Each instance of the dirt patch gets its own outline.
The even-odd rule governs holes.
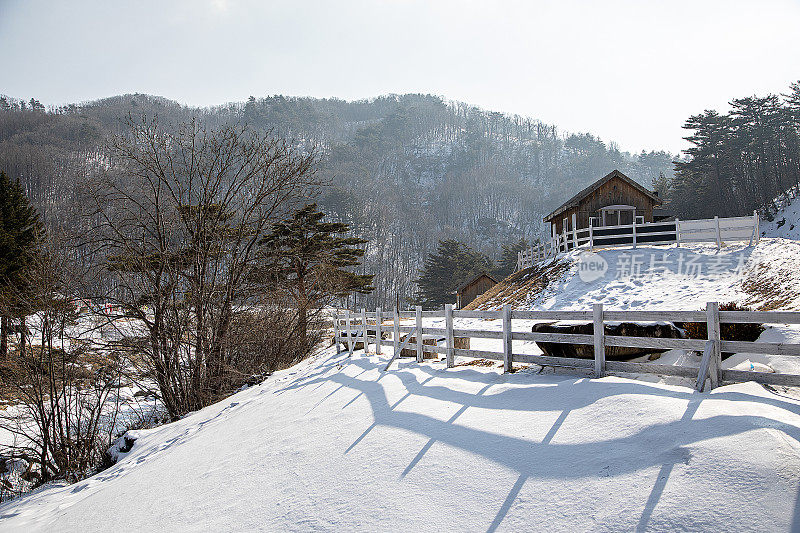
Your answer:
[[[495,366],[496,362],[488,359],[477,359],[466,362],[459,363],[453,366],[458,367],[469,366],[486,367],[491,367]]]

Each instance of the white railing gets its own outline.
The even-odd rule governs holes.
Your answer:
[[[518,253],[517,270],[528,268],[554,257],[563,252],[578,248],[589,249],[631,245],[634,249],[639,244],[655,244],[676,243],[679,247],[681,243],[704,242],[715,242],[719,249],[725,242],[749,240],[751,245],[759,241],[759,216],[755,210],[753,216],[704,219],[696,220],[675,220],[650,223],[609,226],[591,226],[587,228],[576,229],[576,216],[572,217],[572,230],[566,230],[566,225],[561,234],[554,234],[548,242],[540,243]]]
[[[720,323],[800,324],[800,312],[766,311],[720,311],[718,303],[709,301],[705,311],[605,311],[602,304],[595,304],[590,311],[534,311],[512,310],[508,305],[497,311],[454,310],[451,304],[441,310],[424,312],[420,306],[410,312],[384,312],[379,308],[374,312],[337,312],[334,322],[334,342],[338,348],[340,344],[352,356],[357,344],[362,342],[365,354],[370,343],[375,343],[375,353],[381,354],[382,344],[391,342],[393,348],[392,357],[383,370],[388,369],[414,339],[411,351],[421,363],[425,353],[444,354],[447,368],[453,368],[455,356],[501,360],[505,371],[511,371],[514,363],[531,363],[543,366],[591,369],[599,378],[609,372],[648,373],[696,378],[695,387],[702,392],[708,379],[712,388],[723,382],[753,381],[773,385],[800,386],[800,374],[791,374],[722,369],[720,355],[724,352],[800,356],[800,344],[721,340]],[[645,321],[704,322],[707,329],[707,339],[613,336],[605,334],[605,321]],[[684,349],[703,353],[699,368],[665,364],[622,361],[605,361],[605,347],[646,347],[656,350]],[[549,356],[514,352],[514,341],[532,341],[592,345],[594,349],[594,359]],[[514,319],[536,321],[585,321],[593,324],[593,334],[539,333],[512,330],[512,323]],[[456,348],[458,338],[485,338],[502,340],[502,352]],[[473,318],[502,321],[502,329],[472,329],[456,328],[454,319]],[[445,318],[445,328],[424,327],[424,318]],[[445,343],[424,344],[423,335],[434,336]],[[384,332],[393,334],[390,342],[384,339]],[[404,325],[402,319],[413,319]]]

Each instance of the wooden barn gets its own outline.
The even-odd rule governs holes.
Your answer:
[[[588,228],[590,224],[594,227],[639,223],[654,222],[654,208],[663,204],[657,195],[629,178],[618,170],[614,170],[574,196],[544,218],[545,223],[550,223],[553,235],[563,233],[564,229],[568,232],[574,229]]]
[[[485,272],[483,272],[459,286],[456,290],[457,300],[456,308],[461,309],[467,305],[480,295],[487,291],[487,290],[498,283],[492,276]]]

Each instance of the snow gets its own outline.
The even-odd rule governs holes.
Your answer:
[[[596,250],[592,253],[573,252],[562,257],[569,265],[564,275],[541,293],[534,294],[521,307],[532,309],[556,309],[587,310],[594,303],[603,303],[606,309],[621,310],[645,309],[650,310],[701,310],[708,301],[726,302],[733,301],[759,308],[780,297],[783,309],[800,309],[800,296],[797,291],[800,268],[800,242],[765,238],[755,246],[749,246],[745,243],[732,243],[717,250],[715,245],[695,244],[680,246],[641,246],[634,250],[629,247]],[[593,280],[581,278],[579,270],[587,258],[597,258],[608,267],[603,276]],[[765,280],[769,282],[763,293],[758,290]]]
[[[278,531],[363,531],[432,530],[482,531],[775,530],[800,530],[800,403],[793,388],[778,394],[754,383],[727,385],[706,393],[695,392],[689,379],[651,375],[592,379],[578,371],[544,371],[535,365],[504,375],[498,362],[489,367],[464,365],[445,369],[442,362],[399,359],[387,373],[380,370],[391,356],[391,346],[384,345],[384,354],[337,354],[331,349],[179,421],[153,429],[130,431],[111,448],[118,464],[75,485],[53,484],[0,506],[0,531],[76,531],[141,530],[164,531],[251,530]],[[787,206],[772,224],[761,222],[765,237],[755,246],[729,242],[718,251],[714,245],[646,246],[595,251],[609,268],[603,277],[586,281],[579,276],[581,256],[568,253],[565,275],[515,307],[533,309],[589,309],[596,301],[613,310],[702,310],[707,301],[736,301],[756,308],[800,310],[800,232],[791,226],[800,218],[800,206]],[[740,353],[723,361],[724,368],[800,373],[798,358]],[[800,342],[800,327],[769,323],[758,342]],[[671,349],[655,362],[698,367],[699,355]],[[456,329],[502,329],[500,320],[456,319]],[[471,339],[472,349],[500,351],[501,340]],[[515,353],[542,353],[534,342],[515,342]],[[514,330],[529,331],[533,321],[514,320]],[[425,326],[442,327],[443,319],[425,319]]]
[[[447,370],[440,363],[404,361],[385,374],[379,370],[389,357],[356,353],[351,360],[330,350],[175,423],[133,433],[137,441],[115,466],[75,485],[49,487],[0,506],[0,531],[101,531],[116,530],[187,531],[230,530],[300,531],[493,530],[506,531],[544,529],[556,531],[683,530],[729,529],[734,523],[737,531],[797,528],[800,524],[797,493],[800,486],[800,401],[773,394],[753,383],[725,386],[708,393],[695,393],[691,388],[611,377],[599,379],[522,371],[505,375],[497,368],[463,366]]]
[[[800,240],[800,212],[800,202],[789,196],[784,196],[775,199],[775,203],[778,207],[778,211],[774,216],[772,221],[761,220],[761,228],[762,234],[768,237],[773,237],[797,240]]]

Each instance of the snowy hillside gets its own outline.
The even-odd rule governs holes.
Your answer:
[[[385,346],[383,356],[356,350],[353,359],[328,348],[313,358],[182,420],[151,430],[129,432],[118,448],[118,464],[77,484],[50,486],[0,506],[0,531],[312,531],[485,531],[800,530],[800,393],[792,389],[770,389],[751,383],[722,386],[709,393],[696,393],[687,379],[636,376],[595,379],[568,370],[550,371],[534,366],[503,375],[501,364],[457,358],[457,367],[447,370],[441,362],[402,360],[388,372],[381,372],[393,349]],[[521,272],[492,289],[478,304],[486,309],[509,303],[520,309],[585,309],[600,301],[609,309],[702,309],[707,301],[735,301],[755,308],[800,310],[800,242],[776,235],[778,217],[757,246],[729,242],[718,251],[714,245],[662,246],[597,250],[592,256],[574,252],[535,270]],[[723,361],[723,367],[800,373],[800,361],[789,356],[737,354]],[[800,343],[800,327],[768,324],[758,341]],[[671,349],[656,361],[661,364],[699,365],[699,355]],[[457,328],[501,328],[500,320],[457,319]],[[474,339],[470,348],[499,351],[500,339]],[[518,353],[541,353],[535,342],[514,342]],[[515,330],[530,331],[531,321],[515,321]],[[442,327],[442,318],[426,319],[426,326]]]
[[[762,238],[756,246],[749,246],[745,243],[731,243],[718,250],[714,244],[693,244],[681,246],[641,246],[634,250],[629,247],[595,250],[590,256],[585,252],[572,252],[545,266],[520,272],[496,286],[470,306],[492,309],[509,302],[518,308],[543,309],[589,309],[594,302],[602,303],[609,309],[620,310],[637,309],[702,310],[708,301],[728,302],[732,301],[761,310],[800,310],[800,241],[777,238]],[[582,275],[580,271],[587,258],[592,259],[605,268],[604,273],[594,280]]]
[[[791,197],[791,195],[784,195],[783,197],[777,198],[774,203],[778,209],[771,222],[762,220],[761,230],[763,235],[770,237],[776,237],[789,239],[800,240],[800,200]]]
[[[503,375],[498,369],[464,365],[447,371],[440,363],[405,362],[385,374],[378,369],[387,356],[335,356],[330,349],[315,359],[274,375],[268,381],[165,427],[134,433],[135,445],[115,466],[75,485],[48,488],[0,506],[0,531],[310,531],[434,531],[512,531],[546,529],[555,531],[724,530],[735,526],[736,531],[789,530],[800,526],[796,508],[800,467],[800,403],[750,383],[718,388],[708,395],[687,388],[608,377],[598,380],[525,371]]]

